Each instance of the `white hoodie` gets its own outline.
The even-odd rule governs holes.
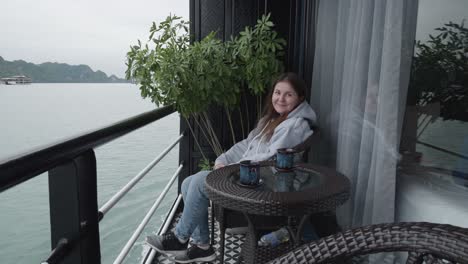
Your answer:
[[[265,142],[264,137],[258,126],[249,134],[247,138],[237,143],[226,152],[219,156],[215,161],[215,165],[222,164],[226,165],[239,162],[243,160],[263,161],[268,159],[275,155],[278,149],[283,148],[288,148],[293,147],[305,141],[313,132],[310,127],[316,122],[316,115],[314,111],[307,102],[304,101],[291,112],[288,115],[287,119],[285,120],[276,127],[272,136],[268,142]],[[258,123],[261,124],[262,120]]]

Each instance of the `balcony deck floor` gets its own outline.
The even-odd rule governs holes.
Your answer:
[[[245,235],[240,235],[238,234],[234,235],[226,233],[224,261],[224,263],[228,264],[232,264],[237,263],[238,258],[240,254],[241,246],[245,239]],[[217,254],[217,261],[211,262],[216,264],[220,263],[219,258],[220,258],[219,251],[219,226],[217,222],[215,222],[215,242],[213,246]],[[175,263],[166,257],[159,254],[155,259],[154,264],[159,263],[164,264]],[[175,225],[178,221],[180,217],[181,213],[178,213],[173,219],[170,228],[171,231],[174,231]],[[211,220],[211,217],[208,218]],[[209,226],[211,227],[211,223]],[[211,210],[208,211],[211,212]]]
[[[229,264],[239,263],[238,259],[240,255],[241,247],[245,239],[245,235],[237,234],[236,235],[225,233],[225,244],[224,263]],[[215,222],[215,242],[213,246],[217,254],[217,259],[213,262],[204,262],[209,263],[220,264],[219,243],[219,227],[218,222]],[[341,261],[335,262],[338,264],[357,264],[366,263],[365,256],[357,256],[342,262]],[[166,257],[158,254],[154,260],[152,264],[169,264],[175,263]],[[181,211],[174,216],[171,222],[170,229],[172,231],[174,231],[176,223],[177,223],[181,215]],[[209,220],[211,221],[211,217],[209,216]],[[211,229],[211,222],[209,226]],[[209,214],[211,211],[209,208]],[[242,260],[240,263],[244,263]]]

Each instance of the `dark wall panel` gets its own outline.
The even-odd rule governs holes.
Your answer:
[[[200,10],[201,38],[205,37],[208,34],[213,31],[217,32],[217,37],[224,40],[224,1],[216,0],[200,0]]]
[[[287,42],[286,54],[284,60],[286,70],[296,72],[305,79],[307,84],[311,83],[313,67],[313,57],[315,45],[315,25],[318,0],[293,0],[289,1],[281,0],[190,0],[190,9],[191,31],[197,41],[201,39],[212,31],[217,31],[219,39],[228,40],[232,34],[236,34],[248,26],[253,26],[262,14],[271,13],[272,19],[275,24],[275,29]],[[181,131],[185,131],[188,136],[180,143],[180,160],[185,162],[185,167],[181,174],[180,181],[198,170],[198,163],[202,156],[192,137],[185,121],[181,119]],[[232,141],[225,113],[222,109],[213,108],[210,112],[210,118],[213,123],[224,149],[228,149],[232,145]],[[241,107],[249,107],[250,130],[252,129],[257,118],[256,107],[256,102],[253,97],[246,95]],[[215,156],[202,136],[200,131],[196,128],[196,123],[193,119],[189,122],[195,130],[196,137],[198,138],[202,148],[207,156],[213,160]],[[239,115],[233,114],[233,120],[238,140],[243,138],[241,131]],[[245,118],[243,127],[247,127]]]
[[[233,32],[236,33],[243,30],[246,25],[253,26],[258,18],[258,2],[250,0],[190,0],[190,9],[191,32],[195,40],[200,40],[212,31],[216,31],[218,39],[229,40]],[[181,131],[185,131],[188,136],[183,139],[180,144],[180,161],[185,163],[184,169],[181,173],[179,185],[183,179],[199,170],[198,165],[200,160],[203,158],[185,120],[181,119]],[[209,112],[211,122],[214,124],[215,131],[219,136],[220,141],[224,149],[228,149],[233,144],[226,115],[223,109],[219,109],[214,107]],[[195,120],[191,119],[190,124],[194,131],[204,153],[209,159],[213,160],[217,157],[213,152],[196,124]],[[250,118],[250,129],[252,129],[254,121],[256,117],[255,106],[255,100],[247,96],[245,105],[242,107],[249,107]],[[239,115],[233,114],[233,123],[237,124],[236,129],[237,141],[243,138],[241,130],[241,126],[238,125],[240,121]],[[244,117],[244,122],[247,123]]]

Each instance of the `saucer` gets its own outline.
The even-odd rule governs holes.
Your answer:
[[[286,168],[288,169],[284,168],[279,168],[275,166],[275,169],[280,172],[289,172],[295,170],[296,166],[290,167],[292,168]]]
[[[258,184],[254,185],[250,185],[241,183],[239,179],[235,181],[235,185],[236,184],[242,187],[247,188],[254,189],[260,187],[262,184],[263,186],[263,179],[260,179]]]

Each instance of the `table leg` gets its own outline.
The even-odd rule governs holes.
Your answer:
[[[210,235],[211,241],[211,245],[214,245],[215,240],[214,236],[215,232],[215,215],[214,206],[213,202],[210,201],[211,215],[210,214],[211,224],[211,237]]]
[[[219,221],[220,237],[220,257],[219,255],[220,260],[220,264],[223,264],[224,262],[225,244],[225,222],[226,218],[225,217],[225,213],[224,208],[220,207],[220,217]]]
[[[304,227],[307,222],[309,221],[311,214],[305,214],[301,219],[299,226],[298,226],[296,234],[294,235],[293,240],[294,242],[296,247],[300,245],[301,243],[303,232]]]
[[[242,248],[242,250],[241,254],[244,260],[245,264],[251,264],[255,263],[255,254],[257,247],[257,241],[258,241],[256,232],[255,228],[253,224],[253,221],[250,215],[246,213],[243,213],[246,220],[247,220],[248,224],[248,231],[246,239]]]

